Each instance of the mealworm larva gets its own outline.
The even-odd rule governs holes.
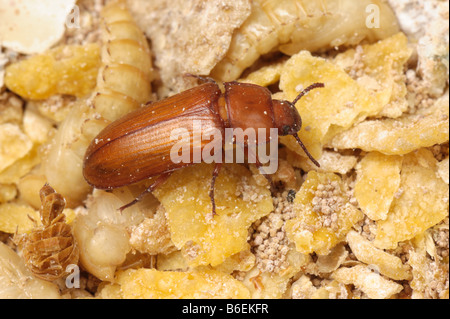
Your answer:
[[[67,266],[71,264],[78,264],[79,250],[72,234],[72,227],[65,222],[65,216],[62,212],[65,206],[65,199],[50,186],[47,184],[42,187],[40,192],[40,196],[42,204],[40,211],[42,226],[36,226],[30,234],[25,234],[19,237],[16,234],[15,240],[22,249],[23,257],[29,269],[36,277],[50,281],[58,279],[65,275]]]
[[[113,1],[102,9],[102,16],[104,20],[101,39],[103,43],[101,57],[103,66],[99,70],[96,90],[91,105],[91,117],[82,126],[82,137],[90,142],[106,124],[137,108],[151,99],[151,82],[153,75],[150,52],[146,37],[134,22],[123,1]],[[143,217],[139,207],[134,208],[123,214],[115,209],[134,199],[129,190],[122,189],[119,196],[104,192],[98,192],[89,199],[88,205],[89,214],[77,216],[74,222],[74,235],[80,247],[80,262],[82,266],[101,280],[113,280],[116,268],[127,262],[127,255],[131,248],[127,228],[141,221]],[[76,153],[82,159],[88,144],[83,144],[82,153]],[[106,120],[100,124],[99,120],[95,120],[95,114],[99,114],[100,118]],[[82,178],[81,165],[76,178]],[[86,185],[84,179],[81,184]],[[74,181],[73,177],[68,180]]]
[[[81,204],[91,189],[82,176],[82,163],[85,152],[91,140],[110,122],[137,108],[151,99],[151,82],[153,75],[150,50],[145,36],[135,23],[123,0],[111,1],[104,7],[101,13],[102,20],[101,41],[102,39],[101,56],[102,65],[98,72],[96,88],[90,99],[86,100],[81,100],[73,107],[65,120],[61,123],[44,159],[43,164],[44,173],[48,181],[66,198],[68,205],[72,207]]]
[[[293,55],[301,50],[318,51],[346,45],[355,45],[364,40],[371,42],[385,38],[399,31],[398,25],[394,14],[390,7],[384,2],[380,0],[363,0],[359,1],[347,0],[255,0],[252,4],[252,13],[234,34],[227,54],[216,66],[210,74],[215,78],[224,81],[236,80],[245,69],[250,66],[262,55],[274,50],[278,50],[288,55]],[[370,16],[373,4],[379,10],[377,15]]]
[[[149,84],[152,79],[152,69],[151,56],[146,37],[136,24],[128,10],[124,1],[119,0],[110,3],[103,8],[102,15],[104,22],[102,26],[102,51],[101,55],[103,66],[99,71],[96,92],[93,103],[95,110],[108,120],[112,121],[137,108],[142,104],[149,101],[151,97],[151,88]]]

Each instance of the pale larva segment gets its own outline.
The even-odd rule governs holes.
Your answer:
[[[101,37],[102,41],[101,54],[102,65],[98,72],[96,87],[92,96],[91,100],[79,100],[66,118],[59,126],[55,137],[50,144],[47,152],[43,160],[43,171],[49,183],[66,198],[68,207],[74,207],[81,204],[91,190],[90,186],[86,183],[82,174],[82,169],[85,152],[89,144],[102,129],[109,123],[138,108],[143,104],[149,101],[151,97],[151,87],[150,83],[153,77],[151,55],[145,35],[134,22],[126,6],[124,1],[111,1],[102,11],[101,15],[103,20]]]
[[[146,38],[134,21],[126,6],[124,1],[112,1],[101,10],[104,23],[102,29],[102,39],[103,43],[101,57],[103,65],[99,71],[97,82],[96,93],[92,101],[93,110],[103,118],[107,123],[119,118],[149,101],[151,97],[151,88],[150,83],[153,78],[151,55]],[[127,229],[141,222],[145,216],[141,208],[142,204],[135,205],[122,213],[117,208],[122,206],[134,199],[138,194],[131,194],[129,189],[126,187],[111,193],[97,190],[87,203],[88,212],[77,215],[73,225],[74,235],[80,248],[80,262],[85,269],[98,278],[105,281],[112,281],[117,267],[125,261],[131,249],[129,242],[129,233]],[[84,126],[84,136],[89,135],[91,141],[100,130],[94,125],[89,126],[87,122]]]
[[[119,64],[130,65],[135,67],[142,72],[151,80],[152,78],[152,71],[151,56],[146,37],[139,28],[133,21],[117,21],[109,25],[106,23],[102,29],[102,38],[103,44],[101,57],[103,65]]]
[[[56,133],[48,145],[48,149],[43,158],[42,165],[42,171],[49,183],[61,194],[66,198],[68,207],[75,207],[81,204],[91,190],[90,186],[86,183],[82,174],[82,169],[84,153],[91,140],[83,133],[83,127],[90,122],[89,115],[90,109],[84,101],[80,101],[73,106],[65,120],[59,126]]]
[[[115,92],[133,98],[138,103],[137,108],[141,104],[149,101],[151,90],[146,76],[138,69],[132,66],[123,64],[112,64],[102,70],[101,79],[97,81],[99,86],[104,86],[105,93]],[[101,89],[100,94],[103,93]],[[106,117],[109,114],[105,114]]]
[[[150,50],[145,35],[135,23],[124,1],[112,1],[102,11],[102,17],[104,22],[102,26],[102,39],[103,43],[101,57],[103,66],[99,71],[97,82],[97,93],[93,101],[94,108],[101,116],[110,121],[114,120],[137,108],[151,99],[151,88],[149,84],[153,79],[153,73]]]
[[[105,44],[105,48],[109,54],[104,57],[108,65],[113,63],[120,64],[124,64],[132,66],[138,69],[144,73],[148,81],[152,76],[152,65],[150,57],[148,50],[137,42],[131,39],[116,39],[109,42]]]
[[[132,109],[136,108],[137,103],[136,100],[128,96],[118,92],[111,92],[107,93],[98,93],[94,98],[93,103],[97,112],[101,114],[105,114],[106,119],[109,120],[120,118],[124,114],[125,110]]]
[[[259,57],[278,45],[278,40],[272,24],[270,20],[261,7],[258,1],[252,2],[252,11],[250,15],[240,28],[234,32],[229,48],[225,56],[214,68],[211,72],[212,77],[224,81],[231,81],[238,78],[244,69],[252,65]]]
[[[101,14],[103,19],[102,32],[102,41],[105,42],[118,39],[131,39],[139,43],[139,45],[149,51],[147,40],[141,29],[137,25],[128,9],[125,1],[121,0],[115,0],[117,1],[112,1],[104,7]]]
[[[34,277],[26,267],[24,262],[20,256],[4,243],[0,242],[0,299],[60,299],[61,297],[58,286],[56,284]]]
[[[102,30],[102,41],[106,42],[109,41],[121,39],[131,39],[135,41],[144,47],[148,46],[146,38],[139,27],[132,21],[116,21],[109,24],[107,23],[103,25]]]
[[[314,28],[309,32],[311,22],[307,28],[298,28],[294,29],[289,42],[280,46],[280,51],[286,54],[291,55],[305,49],[311,51],[315,51],[343,46],[353,46],[358,44],[364,40],[371,43],[391,36],[399,32],[399,27],[394,13],[388,4],[380,0],[362,0],[357,2],[349,0],[325,0],[318,2],[322,2],[322,7],[325,12],[323,16],[318,16],[314,24]],[[311,4],[315,2],[302,1]]]
[[[252,13],[234,34],[227,54],[216,66],[211,73],[212,77],[225,81],[229,81],[237,79],[245,69],[253,64],[261,55],[278,50],[288,55],[292,55],[302,50],[319,51],[341,46],[355,45],[364,40],[371,42],[385,38],[398,32],[399,28],[394,13],[386,3],[380,0],[362,0],[357,2],[349,0],[256,0],[252,4]]]
[[[79,247],[81,264],[87,271],[103,281],[113,281],[115,272],[118,266],[122,265],[125,261],[132,248],[130,241],[130,230],[142,222],[144,218],[152,216],[156,210],[157,202],[153,196],[148,196],[141,202],[121,212],[117,208],[122,206],[134,199],[139,192],[131,192],[129,188],[115,189],[112,193],[104,191],[96,190],[93,195],[87,202],[87,211],[77,214],[73,224],[73,233]]]
[[[127,9],[126,5],[124,1],[111,1],[105,5],[102,10],[102,14],[103,18],[107,24],[110,24],[117,21],[132,21],[133,19],[131,14]]]

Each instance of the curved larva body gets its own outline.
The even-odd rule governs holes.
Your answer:
[[[91,189],[84,179],[82,173],[82,164],[85,151],[93,137],[109,123],[136,109],[151,99],[151,89],[152,71],[151,56],[145,35],[136,25],[127,9],[124,1],[113,1],[103,8],[101,15],[103,20],[101,37],[102,41],[101,55],[102,65],[99,69],[96,88],[90,100],[81,100],[74,106],[67,117],[60,125],[43,163],[44,173],[47,179],[66,199],[69,206],[75,206],[81,203]]]
[[[137,108],[151,99],[151,88],[150,83],[153,79],[151,57],[146,37],[136,24],[123,1],[117,1],[109,4],[101,11],[104,22],[102,30],[102,61],[103,67],[99,70],[96,92],[93,103],[95,111],[101,114],[103,118],[112,121]]]
[[[15,250],[4,243],[0,241],[0,276],[1,280],[0,289],[0,299],[61,299],[60,289],[57,284],[41,279],[34,277],[25,264],[23,258],[17,254]]]
[[[301,50],[308,50],[312,52],[344,45],[355,45],[364,40],[371,42],[385,38],[399,31],[395,16],[388,4],[380,0],[363,0],[359,1],[349,0],[255,0],[252,4],[252,13],[234,35],[227,54],[216,66],[211,73],[212,77],[225,81],[236,80],[244,70],[251,65],[262,55],[277,50],[289,55],[293,55]],[[372,19],[370,15],[372,11],[379,9],[379,14]],[[379,27],[371,27],[370,23],[376,23],[379,22]]]
[[[82,170],[84,155],[91,141],[109,123],[136,109],[151,99],[151,81],[153,77],[151,57],[146,38],[137,26],[123,1],[110,1],[103,9],[101,13],[103,21],[101,33],[102,47],[101,55],[102,65],[98,73],[96,89],[90,101],[84,101],[72,109],[71,113],[61,125],[46,162],[46,176],[53,186],[59,190],[73,206],[81,203],[92,189],[83,176]],[[123,264],[130,249],[128,228],[141,221],[144,215],[144,211],[137,205],[123,214],[118,213],[116,208],[133,199],[132,191],[122,188],[117,195],[99,191],[94,194],[88,204],[89,213],[76,215],[72,229],[80,250],[80,262],[85,269],[100,279],[112,281],[117,266]],[[148,206],[145,211],[148,214]]]

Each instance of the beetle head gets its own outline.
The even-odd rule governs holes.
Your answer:
[[[282,100],[273,100],[273,105],[274,119],[275,125],[278,130],[278,134],[281,136],[290,135],[297,133],[300,129],[302,125],[302,121],[300,115],[295,107],[291,102]]]
[[[297,97],[291,102],[283,100],[273,100],[274,119],[276,127],[278,128],[278,134],[282,136],[287,135],[293,135],[297,133],[300,129],[302,125],[302,121],[300,115],[295,107],[295,105],[306,93],[315,88],[324,87],[324,83],[314,83],[309,86],[299,93]]]
[[[324,83],[314,83],[302,91],[292,102],[280,100],[273,100],[274,121],[276,126],[278,129],[278,134],[282,136],[286,135],[290,135],[294,136],[300,146],[301,146],[305,153],[315,165],[319,167],[319,164],[312,156],[301,141],[297,133],[300,129],[302,125],[302,121],[300,115],[295,107],[295,105],[299,99],[305,95],[306,93],[315,88],[324,87]]]

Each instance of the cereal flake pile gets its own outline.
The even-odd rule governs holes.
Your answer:
[[[38,46],[24,28],[42,21],[31,4],[0,10],[0,145],[0,298],[249,298],[324,299],[449,299],[449,54],[449,0],[361,0],[284,0],[157,0],[65,0],[54,9],[56,18],[47,18],[34,37],[40,39]],[[267,87],[276,99],[293,100],[304,87],[319,81],[326,87],[311,91],[296,104],[304,125],[298,134],[321,168],[314,166],[292,136],[280,137],[278,171],[271,176],[273,187],[253,164],[224,164],[215,184],[217,215],[212,218],[209,194],[213,165],[197,164],[175,171],[166,182],[135,205],[121,212],[117,209],[131,201],[151,184],[151,180],[107,191],[92,189],[82,176],[83,156],[90,142],[106,125],[148,102],[160,100],[198,84],[196,78],[186,77],[186,73],[212,77],[217,81],[240,81]]]

